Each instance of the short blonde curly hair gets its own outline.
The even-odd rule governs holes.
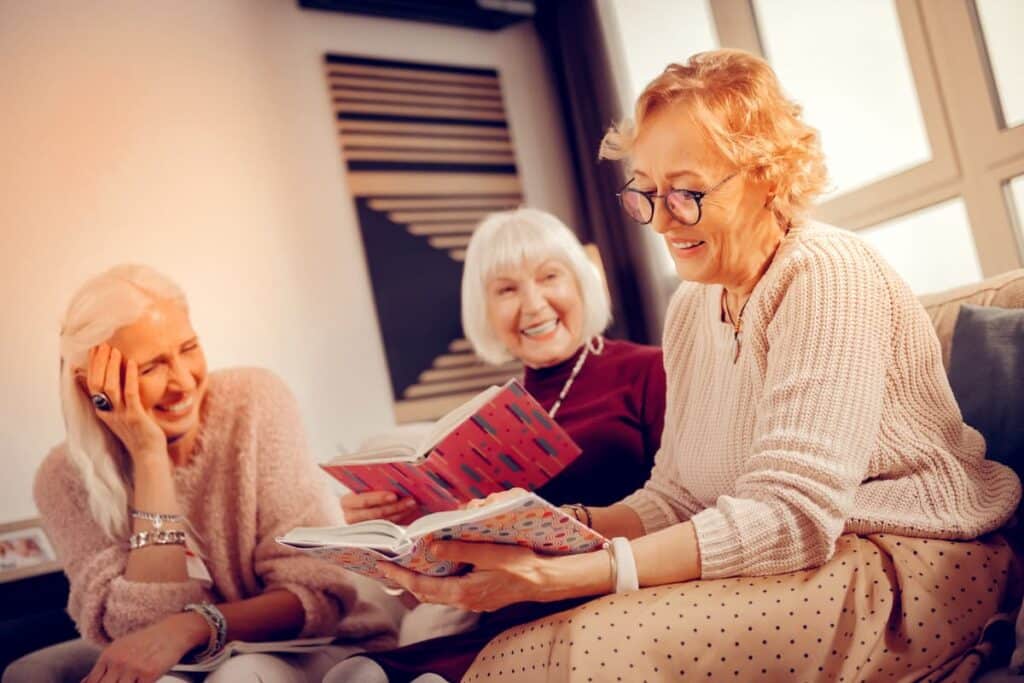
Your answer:
[[[802,107],[786,97],[774,72],[763,59],[741,50],[723,49],[695,54],[684,64],[671,64],[645,88],[636,102],[633,122],[626,120],[608,130],[601,143],[599,157],[605,159],[623,159],[629,157],[640,130],[652,114],[667,106],[686,105],[704,128],[712,144],[728,161],[744,171],[754,182],[768,182],[775,190],[769,205],[782,226],[788,226],[805,214],[815,199],[827,186],[827,173],[818,132],[801,119]]]

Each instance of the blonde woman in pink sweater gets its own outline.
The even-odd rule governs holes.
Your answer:
[[[274,681],[317,679],[337,660],[370,644],[391,645],[391,624],[384,614],[360,600],[346,571],[281,547],[274,538],[296,526],[338,522],[337,508],[307,450],[297,404],[285,385],[269,372],[250,368],[208,372],[202,346],[190,323],[186,301],[178,287],[150,268],[120,265],[89,281],[73,298],[61,329],[61,394],[68,438],[45,459],[36,476],[35,497],[44,523],[70,582],[69,612],[84,638],[102,649],[85,679],[89,683],[157,680],[179,661],[207,658],[230,640],[256,641],[334,635],[338,644],[312,656],[247,655],[233,658],[206,681],[251,680]],[[27,670],[33,681],[46,680],[38,662]]]
[[[804,122],[765,61],[738,50],[697,54],[684,65],[671,65],[645,89],[636,105],[635,122],[610,130],[602,145],[603,156],[629,159],[632,177],[618,195],[627,214],[662,237],[682,282],[672,300],[663,332],[668,401],[662,444],[648,484],[616,505],[589,509],[586,519],[612,542],[609,550],[565,558],[542,557],[520,547],[441,543],[435,554],[475,564],[474,572],[458,578],[429,578],[391,567],[388,573],[421,599],[487,611],[517,601],[543,601],[615,593],[581,607],[507,631],[489,643],[462,680],[534,681],[539,680],[774,680],[964,680],[983,658],[972,649],[1005,597],[1012,552],[996,530],[1010,518],[1021,496],[1020,482],[1011,470],[986,458],[983,438],[963,422],[943,369],[938,342],[926,313],[906,285],[883,260],[852,233],[806,220],[805,213],[826,182],[817,133]]]

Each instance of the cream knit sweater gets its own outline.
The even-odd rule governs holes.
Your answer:
[[[969,539],[998,528],[1011,516],[1021,496],[1021,485],[1013,471],[985,457],[985,443],[979,433],[964,424],[943,369],[939,343],[923,307],[893,270],[855,235],[820,223],[791,229],[745,308],[740,356],[734,365],[733,329],[721,316],[722,287],[683,282],[671,301],[663,333],[668,392],[662,447],[647,485],[623,501],[639,514],[648,533],[687,519],[693,521],[698,539],[703,578],[777,574],[821,565],[831,557],[839,534],[883,532],[946,539]]]
[[[391,620],[377,607],[361,599],[349,573],[339,567],[281,546],[274,538],[297,526],[317,526],[341,523],[340,506],[323,485],[325,475],[314,464],[307,447],[298,406],[287,386],[271,373],[256,369],[233,369],[211,373],[202,411],[203,420],[193,460],[173,473],[179,503],[196,532],[214,586],[208,590],[195,580],[162,583],[129,581],[123,576],[129,551],[125,539],[109,539],[90,516],[84,485],[63,444],[54,449],[41,465],[35,479],[35,498],[44,524],[71,584],[68,611],[85,639],[103,644],[182,610],[190,601],[238,601],[278,587],[297,595],[306,613],[302,636],[337,635],[350,640],[362,640],[367,647],[385,647],[394,643]]]

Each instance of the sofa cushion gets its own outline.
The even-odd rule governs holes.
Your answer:
[[[954,331],[949,370],[950,384],[964,417],[964,421],[982,433],[987,443],[987,457],[1010,466],[1024,479],[1024,310],[964,304],[960,310]]]
[[[944,366],[949,370],[953,333],[961,305],[970,304],[1008,308],[1024,308],[1024,269],[1018,269],[987,279],[982,282],[948,291],[924,296],[920,299],[933,322],[941,345]]]

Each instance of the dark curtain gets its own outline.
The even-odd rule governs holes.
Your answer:
[[[642,270],[646,261],[641,227],[627,221],[618,205],[615,193],[624,182],[621,163],[609,161],[598,162],[597,155],[600,141],[608,127],[622,117],[610,62],[605,47],[597,8],[594,0],[542,0],[536,4],[535,26],[555,79],[567,139],[571,147],[575,186],[582,213],[582,224],[572,226],[582,241],[597,244],[603,260],[612,300],[614,319],[609,336],[645,343],[653,342],[651,313],[646,302],[651,300]]]

